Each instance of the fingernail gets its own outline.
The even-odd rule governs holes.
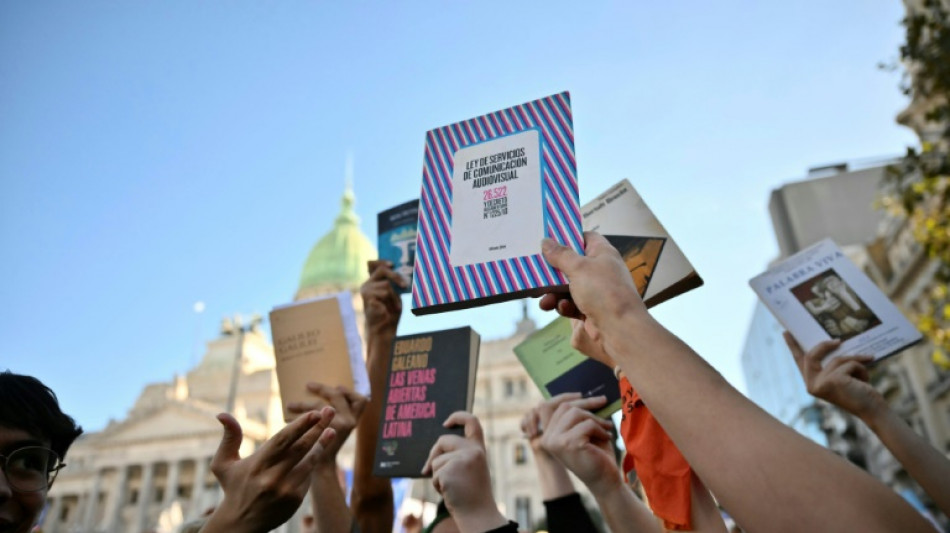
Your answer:
[[[551,239],[546,237],[542,239],[541,243],[541,247],[543,252],[548,252],[552,251],[557,247],[557,243]]]

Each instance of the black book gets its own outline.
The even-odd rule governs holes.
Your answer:
[[[397,292],[406,293],[410,292],[415,259],[416,249],[419,202],[417,198],[378,213],[378,242],[379,258],[392,262],[394,271],[402,275],[409,283],[406,288],[396,287]]]
[[[423,477],[421,471],[433,446],[440,436],[451,433],[462,434],[462,428],[445,428],[442,424],[453,412],[461,410],[471,411],[473,402],[480,341],[480,335],[469,327],[396,337],[394,343],[374,462],[374,475],[381,477]]]

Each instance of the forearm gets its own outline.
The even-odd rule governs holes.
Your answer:
[[[663,532],[660,522],[646,506],[621,479],[603,487],[590,487],[603,516],[611,531],[638,533],[659,533]]]
[[[746,399],[684,343],[664,328],[643,310],[627,309],[622,313],[606,316],[600,325],[607,352],[618,364],[695,471],[743,526],[752,531],[856,530],[867,531],[925,531],[930,527],[911,507],[873,478],[787,428]],[[783,504],[778,506],[762,506],[763,498]]]
[[[553,457],[543,450],[535,450],[534,454],[535,462],[537,468],[542,500],[552,500],[575,492],[573,484],[566,468]]]
[[[335,465],[324,465],[315,469],[311,477],[311,489],[310,493],[313,513],[316,528],[314,533],[349,533],[353,518],[349,508],[346,504],[345,497],[339,483]]]
[[[885,405],[861,418],[876,435],[908,473],[933,500],[939,509],[950,517],[950,461],[911,428],[895,413]]]
[[[370,380],[371,390],[370,399],[356,426],[355,461],[354,466],[354,483],[351,498],[352,509],[362,533],[389,532],[392,528],[394,509],[390,479],[373,476],[373,464],[378,438],[378,431],[390,362],[392,343],[395,337],[395,330],[381,332],[369,332],[367,344],[367,368]]]
[[[691,486],[690,517],[694,531],[702,533],[726,533],[726,528],[721,514],[712,496],[694,472],[691,476]]]

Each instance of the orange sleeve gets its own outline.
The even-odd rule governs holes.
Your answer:
[[[620,379],[620,390],[623,401],[621,426],[620,431],[626,447],[623,468],[625,473],[634,470],[643,485],[651,509],[656,516],[662,519],[666,528],[672,530],[691,530],[690,512],[691,498],[690,490],[691,478],[691,467],[643,402],[626,377]]]

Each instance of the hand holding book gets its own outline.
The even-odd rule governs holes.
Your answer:
[[[881,408],[887,409],[886,401],[869,382],[869,373],[866,365],[874,360],[874,356],[862,355],[837,357],[825,363],[827,358],[840,344],[839,340],[824,341],[805,353],[803,349],[790,333],[786,331],[783,336],[801,373],[809,394],[829,402],[857,417],[864,419],[867,415]]]
[[[362,285],[360,290],[364,305],[364,312],[367,330],[379,331],[390,330],[394,333],[402,313],[402,300],[393,285],[406,289],[410,284],[403,276],[392,270],[392,264],[384,260],[368,261],[369,280]]]

